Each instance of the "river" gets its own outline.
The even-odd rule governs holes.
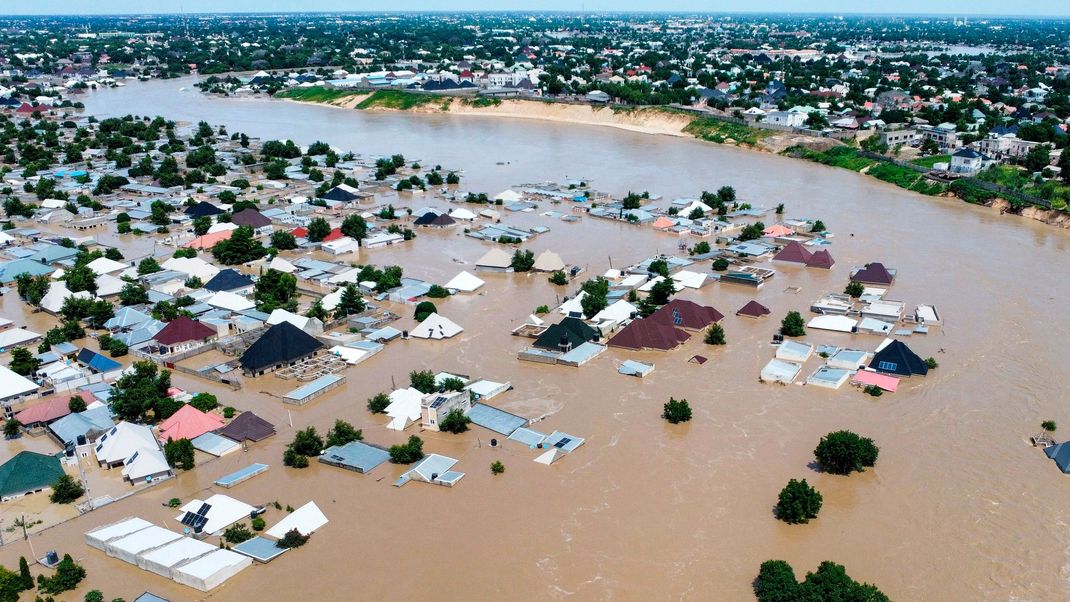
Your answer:
[[[837,235],[831,248],[837,266],[828,272],[775,264],[779,274],[759,292],[719,284],[681,294],[724,312],[728,346],[711,350],[697,335],[681,349],[669,353],[609,351],[581,369],[527,364],[514,359],[524,342],[508,334],[533,308],[562,294],[541,275],[489,275],[485,295],[448,299],[438,307],[466,329],[459,341],[401,341],[348,372],[348,385],[291,412],[259,391],[291,388],[261,378],[226,400],[241,409],[253,409],[277,424],[280,436],[34,537],[35,548],[68,551],[84,561],[92,585],[129,599],[147,588],[173,600],[201,599],[194,592],[89,549],[79,539],[91,527],[133,514],[176,527],[162,502],[209,486],[212,480],[253,460],[270,463],[271,471],[227,492],[251,503],[316,501],[331,520],[305,547],[239,575],[210,597],[223,600],[492,599],[747,600],[759,563],[774,557],[790,561],[800,578],[825,559],[843,563],[854,578],[876,584],[895,600],[1068,599],[1068,480],[1027,439],[1045,418],[1070,426],[1066,400],[1070,369],[1062,350],[1070,330],[1058,304],[1070,294],[1067,232],[948,199],[926,198],[850,172],[735,148],[606,128],[487,117],[363,112],[261,99],[227,99],[201,96],[188,79],[134,84],[85,95],[87,111],[99,115],[142,114],[193,122],[204,120],[259,137],[317,141],[367,154],[397,153],[464,170],[463,189],[495,193],[519,183],[579,176],[614,194],[643,189],[672,198],[732,184],[741,198],[760,206],[787,205],[787,215],[820,218]],[[390,485],[403,468],[387,465],[365,476],[315,464],[304,472],[283,468],[278,460],[296,425],[327,429],[337,416],[355,423],[371,442],[387,445],[403,440],[363,409],[365,399],[423,366],[512,383],[515,388],[491,403],[525,416],[553,415],[533,427],[546,432],[557,428],[587,438],[582,448],[551,467],[534,464],[527,449],[490,450],[487,430],[454,436],[427,432],[425,449],[457,457],[465,477],[453,490],[414,483],[398,490]],[[758,371],[773,354],[769,341],[786,310],[805,310],[821,293],[842,290],[851,267],[878,260],[900,271],[889,298],[938,305],[946,324],[906,342],[923,357],[935,356],[941,365],[926,378],[905,380],[899,391],[873,400],[848,386],[840,390],[759,384]],[[548,248],[595,274],[677,247],[676,237],[590,218],[571,225],[534,214],[506,214],[504,221],[551,227],[528,246],[537,252]],[[447,231],[422,233],[412,245],[367,251],[361,261],[402,264],[414,275],[442,282],[484,253],[487,245]],[[823,474],[809,466],[819,437],[844,427],[874,438],[882,450],[876,468],[847,478]],[[787,526],[772,517],[777,494],[788,479],[805,477],[825,495],[821,516],[807,525]],[[688,398],[696,413],[692,423],[672,427],[658,417],[669,396]],[[879,337],[810,332],[807,341],[874,348]],[[656,372],[642,380],[616,375],[618,362],[630,358],[655,362]],[[733,315],[751,297],[772,308],[770,320],[750,321]],[[21,544],[4,547],[0,560],[9,567],[27,550]],[[501,458],[506,474],[491,476],[488,464]],[[696,352],[711,358],[703,367],[686,361]]]

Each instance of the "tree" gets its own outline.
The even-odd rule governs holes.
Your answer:
[[[795,577],[793,569],[785,560],[769,560],[762,563],[760,567],[758,576],[754,584],[755,595],[760,602],[797,602],[800,598],[800,586]]]
[[[781,334],[790,337],[799,337],[805,335],[805,323],[800,313],[796,311],[790,311],[782,321]]]
[[[78,413],[86,411],[87,405],[84,399],[79,395],[75,395],[70,398],[68,402],[68,410],[72,413]]]
[[[648,299],[654,304],[659,306],[667,304],[672,295],[676,292],[674,281],[668,278],[664,278],[656,283],[651,287]]]
[[[515,272],[525,272],[529,271],[533,268],[535,260],[532,251],[517,249],[514,253],[510,265]]]
[[[16,276],[17,292],[22,299],[32,306],[38,307],[44,297],[49,291],[51,283],[50,276],[46,274],[36,276],[32,276],[27,273],[22,273]]]
[[[1063,148],[1056,164],[1060,169],[1060,177],[1063,183],[1070,185],[1070,146]]]
[[[711,252],[711,247],[708,241],[699,241],[690,251],[690,255],[703,255]]]
[[[267,251],[261,243],[253,237],[253,229],[246,226],[241,226],[234,230],[230,237],[215,244],[212,248],[212,254],[219,262],[225,265],[233,265],[253,261],[266,255]]]
[[[32,375],[41,366],[41,360],[35,357],[33,353],[24,347],[17,347],[11,350],[11,359],[8,366],[14,373],[24,376]]]
[[[812,225],[811,232],[816,233],[822,233],[826,231],[826,227],[822,220],[815,220]]]
[[[353,427],[353,425],[340,419],[336,419],[333,427],[327,432],[325,444],[326,447],[341,446],[354,441],[363,440],[362,431]]]
[[[1023,164],[1028,171],[1033,172],[1037,172],[1042,170],[1050,165],[1050,155],[1051,147],[1046,144],[1041,144],[1030,148],[1024,159]]]
[[[867,467],[872,467],[877,459],[879,450],[872,439],[862,437],[850,431],[836,431],[822,437],[814,452],[815,457],[824,471],[835,474],[846,475],[854,471],[862,472]]]
[[[170,400],[168,393],[171,383],[170,372],[166,370],[160,371],[153,361],[138,361],[133,364],[132,371],[120,377],[115,383],[109,402],[112,410],[121,420],[143,421],[151,412],[156,420],[161,420],[169,416],[175,409],[163,400]]]
[[[367,406],[368,410],[373,413],[383,413],[390,404],[391,402],[389,396],[386,394],[381,392],[368,399]]]
[[[1052,420],[1046,420],[1041,423],[1043,429],[1048,432],[1056,432],[1057,428],[1056,422]]]
[[[927,137],[923,141],[920,147],[920,151],[922,155],[927,156],[938,154],[940,152],[940,148],[936,141]]]
[[[655,276],[659,275],[667,279],[670,275],[669,265],[667,261],[663,259],[656,259],[651,261],[647,268],[648,274],[655,275]]]
[[[609,282],[605,278],[600,277],[586,281],[580,288],[584,294],[580,301],[582,310],[585,317],[589,319],[608,306],[608,302],[607,298],[609,289]]]
[[[822,504],[822,496],[818,491],[808,484],[806,480],[799,481],[792,478],[780,493],[776,509],[777,517],[781,520],[790,524],[806,523],[817,516]]]
[[[255,537],[255,534],[243,523],[237,523],[225,529],[222,536],[224,540],[231,544],[239,544]]]
[[[259,278],[254,286],[254,300],[259,311],[269,313],[278,308],[282,308],[292,312],[297,309],[297,302],[296,295],[297,281],[295,276],[274,269],[270,269]]]
[[[411,464],[420,460],[424,457],[422,450],[423,441],[415,435],[411,435],[405,444],[398,444],[390,447],[389,451],[391,462],[398,464]]]
[[[468,426],[472,420],[459,409],[452,409],[439,423],[439,430],[456,434],[462,433],[468,430]]]
[[[179,468],[183,470],[189,470],[195,467],[195,458],[194,447],[190,439],[182,438],[177,440],[168,440],[164,445],[164,452],[168,465],[174,468]]]
[[[80,582],[86,577],[86,570],[75,562],[69,554],[65,554],[57,567],[53,576],[47,578],[42,575],[38,575],[38,588],[40,592],[47,594],[56,594],[75,589]]]
[[[563,271],[557,270],[559,271],[554,271],[548,279],[550,283],[560,286],[568,284],[568,280],[566,275]]]
[[[154,257],[147,257],[140,261],[137,268],[137,272],[139,276],[160,272],[162,268]]]
[[[19,602],[19,593],[24,590],[32,589],[34,583],[31,576],[27,587],[24,579],[21,575],[8,570],[4,567],[0,566],[0,602]],[[21,562],[26,562],[23,557]]]
[[[208,412],[218,407],[219,405],[218,398],[213,394],[205,392],[201,392],[194,395],[189,401],[189,405],[203,412]]]
[[[119,298],[121,305],[125,306],[142,304],[150,302],[146,288],[137,283],[131,282],[124,285],[119,294]]]
[[[855,281],[850,281],[845,288],[844,293],[845,294],[853,298],[859,298],[863,294],[864,290],[864,286],[862,283]]]
[[[289,531],[281,538],[276,543],[276,547],[283,549],[288,549],[303,546],[309,539],[309,535],[303,535],[298,529],[294,528]]]
[[[343,221],[340,229],[343,234],[357,240],[361,240],[365,238],[367,234],[367,224],[364,218],[359,215],[354,213],[346,217]]]
[[[331,233],[331,228],[328,222],[323,217],[316,217],[310,221],[307,227],[307,239],[311,242],[320,242]]]
[[[726,340],[725,333],[723,327],[718,324],[714,323],[707,329],[705,337],[705,343],[711,345],[726,345]]]
[[[677,400],[671,397],[670,400],[664,404],[662,417],[673,424],[690,421],[692,416],[692,411],[689,404],[686,399]]]
[[[84,264],[77,264],[66,272],[63,279],[68,289],[72,292],[86,291],[95,296],[97,291],[96,275],[91,268]]]
[[[763,236],[765,227],[763,222],[756,222],[756,223],[745,226],[741,231],[737,238],[741,241],[755,240]]]
[[[434,373],[429,370],[415,371],[410,372],[410,386],[424,394],[428,394],[437,391],[438,387],[436,381]]]
[[[727,270],[730,264],[728,260],[724,258],[719,258],[713,261],[712,267],[714,271],[723,271]]]
[[[285,465],[297,468],[303,468],[308,466],[308,457],[312,457],[319,456],[323,449],[324,445],[324,441],[319,435],[314,427],[308,427],[305,429],[297,432],[294,439],[289,445],[285,451],[283,460]]]
[[[52,491],[49,497],[52,503],[61,504],[66,504],[74,502],[85,494],[83,485],[67,474],[63,474],[56,479],[52,486]]]
[[[87,326],[94,329],[102,329],[107,321],[114,317],[114,308],[111,303],[102,299],[97,299],[90,303],[88,313],[85,319]]]
[[[431,298],[445,298],[450,296],[449,290],[439,285],[435,284],[431,285],[426,295]]]
[[[30,572],[28,562],[25,557],[20,556],[19,563],[19,574],[21,582],[21,589],[26,590],[33,589],[34,585],[34,580]]]
[[[361,296],[355,284],[347,284],[343,290],[339,302],[335,308],[334,313],[334,318],[339,318],[360,313],[364,311],[366,307],[365,303]]]
[[[200,216],[195,218],[192,223],[194,234],[198,236],[202,236],[206,234],[213,224],[213,219],[209,216]]]
[[[734,188],[730,186],[722,186],[717,191],[716,195],[719,202],[726,205],[733,204],[736,199],[736,192]]]
[[[418,303],[415,309],[415,319],[420,322],[424,321],[429,316],[432,314],[437,313],[437,309],[433,302],[427,301],[423,301]]]
[[[4,422],[3,430],[5,438],[10,439],[14,439],[20,436],[21,432],[21,424],[16,418],[10,418]]]
[[[291,250],[297,247],[295,236],[291,233],[283,230],[277,230],[272,233],[270,240],[271,246],[278,250]]]

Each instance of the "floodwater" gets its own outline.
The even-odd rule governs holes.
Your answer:
[[[244,572],[213,593],[211,599],[692,599],[747,600],[760,562],[774,557],[789,560],[800,577],[826,559],[845,564],[849,573],[900,600],[1059,599],[1070,597],[1068,481],[1027,439],[1048,418],[1070,426],[1065,400],[1070,373],[1062,348],[1070,329],[1057,304],[1069,295],[1066,232],[950,200],[925,198],[846,171],[716,145],[593,127],[448,115],[371,114],[272,101],[205,98],[189,90],[190,80],[137,84],[87,95],[87,108],[99,114],[139,113],[195,122],[202,119],[265,138],[319,139],[362,153],[404,153],[425,163],[464,167],[463,189],[493,193],[522,182],[582,176],[612,194],[645,189],[672,198],[732,184],[742,199],[768,207],[785,202],[787,215],[821,218],[836,235],[831,251],[838,263],[830,272],[776,264],[777,276],[760,290],[717,284],[680,294],[724,312],[728,346],[712,350],[698,336],[672,353],[609,351],[580,369],[518,362],[516,352],[528,342],[508,334],[539,304],[553,304],[565,291],[538,275],[490,274],[482,294],[441,301],[439,311],[466,328],[454,341],[394,341],[380,354],[346,372],[347,385],[296,409],[270,396],[297,386],[272,379],[249,380],[234,394],[176,375],[176,383],[194,390],[213,390],[239,409],[253,410],[277,424],[279,436],[31,538],[34,549],[70,552],[88,567],[87,584],[128,599],[147,589],[176,601],[206,596],[93,551],[80,541],[85,530],[133,514],[177,529],[165,500],[203,495],[217,477],[257,460],[273,465],[269,471],[226,492],[255,505],[275,500],[295,507],[314,499],[331,520],[307,546]],[[490,402],[517,414],[548,417],[533,427],[545,433],[557,428],[588,439],[580,449],[549,468],[532,462],[533,452],[514,446],[491,449],[489,432],[477,429],[461,436],[424,432],[425,450],[453,456],[466,476],[453,490],[414,482],[398,490],[390,485],[403,468],[385,465],[365,476],[319,465],[301,471],[281,467],[281,454],[295,427],[326,430],[337,416],[362,427],[367,441],[388,446],[408,436],[385,430],[363,407],[368,396],[406,383],[408,371],[422,367],[512,383],[515,388]],[[759,384],[758,371],[773,354],[768,343],[786,310],[805,311],[818,295],[843,289],[851,267],[878,260],[900,271],[889,298],[937,305],[947,324],[906,341],[921,357],[935,356],[941,368],[875,400],[847,386],[840,390]],[[574,225],[538,215],[505,213],[503,222],[551,227],[527,246],[537,252],[548,248],[595,274],[675,249],[679,239],[650,230],[588,218]],[[449,230],[421,233],[413,244],[363,252],[360,262],[403,265],[409,274],[444,283],[490,247]],[[846,478],[813,471],[812,451],[821,435],[844,427],[874,438],[882,450],[876,469]],[[791,527],[772,517],[778,491],[791,478],[806,478],[825,495],[820,519]],[[673,427],[658,417],[669,396],[688,398],[696,413],[690,423]],[[873,349],[879,337],[811,332],[806,340]],[[615,373],[620,360],[654,361],[657,370],[643,381]],[[735,311],[752,297],[773,309],[765,322],[735,317]],[[12,567],[28,544],[5,545],[0,562]],[[493,477],[488,467],[498,458],[507,472]],[[686,361],[697,352],[711,359],[703,366]],[[435,203],[416,196],[411,207]],[[269,525],[283,514],[270,509]]]

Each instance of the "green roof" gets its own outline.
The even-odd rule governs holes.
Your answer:
[[[0,497],[19,495],[31,491],[51,486],[64,473],[58,457],[41,454],[29,451],[22,451],[0,466]]]

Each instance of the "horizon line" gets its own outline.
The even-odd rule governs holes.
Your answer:
[[[835,17],[846,16],[903,18],[962,17],[980,19],[1021,19],[1070,20],[1070,14],[1007,14],[987,13],[965,14],[958,12],[910,13],[859,11],[769,11],[765,10],[701,11],[629,10],[624,11],[602,10],[526,9],[504,10],[473,10],[375,10],[353,11],[248,11],[184,12],[168,11],[156,12],[46,13],[0,14],[0,19],[50,17],[56,18],[99,17],[207,16],[250,15],[276,16],[289,15],[409,15],[432,14],[452,15],[507,14],[551,14],[584,16],[597,15],[668,15],[691,16],[732,16],[737,15],[760,16],[822,16]]]

